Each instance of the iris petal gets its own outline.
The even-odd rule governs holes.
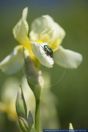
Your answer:
[[[33,45],[32,46],[33,52],[38,60],[39,60],[40,63],[45,66],[49,68],[52,68],[54,63],[53,58],[46,54],[43,48],[43,45],[41,44],[39,44],[35,42],[31,44]]]
[[[20,19],[13,29],[13,33],[14,37],[20,44],[24,44],[27,39],[28,31],[29,29],[28,24],[26,20],[27,18],[28,8],[27,7],[23,9],[25,10],[23,10],[21,19]]]
[[[19,46],[15,47],[12,53],[5,58],[3,58],[5,59],[0,62],[0,69],[7,74],[11,74],[15,73],[21,69],[23,67],[24,63],[23,53],[23,49],[22,46]]]
[[[66,49],[64,49],[64,48],[60,46],[60,48],[55,52],[54,53],[54,59],[55,63],[56,63],[61,66],[65,68],[77,68],[80,64],[82,61],[82,55],[76,52]]]
[[[32,41],[41,40],[45,42],[48,42],[49,46],[54,50],[58,49],[59,44],[61,43],[65,35],[65,32],[63,28],[53,20],[53,18],[48,15],[44,15],[34,20],[32,24],[30,35],[30,37]]]

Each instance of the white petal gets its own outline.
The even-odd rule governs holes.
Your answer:
[[[35,41],[33,44],[32,42],[32,46],[33,52],[38,60],[39,60],[41,64],[49,68],[52,68],[54,63],[53,59],[51,58],[53,57],[48,56],[45,52],[43,48],[44,45],[36,43]]]
[[[60,47],[54,54],[54,61],[59,65],[65,68],[77,68],[80,64],[82,61],[82,55],[76,52],[66,49],[64,49],[64,48],[60,46]]]
[[[23,10],[21,19],[20,19],[13,29],[13,33],[14,37],[18,42],[19,40],[19,44],[20,42],[22,45],[25,40],[28,34],[28,29],[29,31],[27,20],[26,22],[27,17],[28,9],[27,7],[25,8],[23,9],[25,10]]]
[[[18,47],[14,48],[13,52],[5,58],[3,58],[5,59],[0,62],[0,69],[7,74],[11,74],[15,73],[20,70],[23,66],[24,65],[23,52],[23,48],[20,46],[16,46]]]
[[[25,21],[27,18],[28,11],[28,7],[26,7],[23,9],[22,16]]]
[[[47,36],[49,40],[50,42],[51,40],[51,44],[52,46],[54,42],[58,41],[58,46],[60,44],[63,39],[65,35],[65,32],[63,28],[57,23],[52,19],[53,18],[48,15],[44,15],[34,20],[32,24],[30,35],[31,40],[34,41],[41,39],[42,39],[42,38]]]

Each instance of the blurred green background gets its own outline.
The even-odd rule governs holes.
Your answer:
[[[17,43],[14,39],[12,34],[12,30],[14,26],[17,22],[21,16],[22,9],[26,6],[30,7],[29,8],[28,21],[30,26],[33,19],[34,19],[44,14],[48,14],[52,16],[54,19],[56,21],[64,28],[66,32],[66,36],[62,44],[65,48],[68,48],[76,51],[81,53],[83,56],[83,61],[79,68],[75,70],[70,70],[64,69],[56,65],[55,65],[53,69],[42,68],[45,70],[50,74],[51,80],[51,88],[52,92],[56,95],[57,99],[57,103],[56,106],[58,114],[58,118],[60,122],[61,126],[61,128],[68,128],[68,123],[72,121],[74,128],[88,128],[88,44],[87,46],[88,40],[88,0],[7,0],[9,1],[4,0],[0,2],[0,61],[8,54],[12,51],[13,47],[18,44]],[[3,73],[0,70],[0,87],[1,91],[3,86],[4,82],[8,76]],[[14,124],[11,122],[13,124],[6,123],[7,125],[5,126],[11,126],[15,128]],[[20,73],[16,75],[12,75],[15,76],[20,77],[22,73]],[[9,132],[11,131],[10,127],[7,127]],[[0,120],[0,129],[2,126],[2,124]],[[3,132],[8,131],[3,129]],[[0,132],[2,132],[2,128],[1,130]]]

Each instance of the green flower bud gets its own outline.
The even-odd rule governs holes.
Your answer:
[[[23,93],[22,88],[21,88],[18,93],[17,95],[16,104],[16,110],[18,117],[28,118],[27,117],[27,108],[25,100]]]

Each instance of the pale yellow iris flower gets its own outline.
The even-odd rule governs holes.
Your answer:
[[[0,69],[6,73],[10,74],[14,73],[18,71],[23,67],[24,63],[23,49],[24,49],[28,52],[29,56],[33,61],[35,65],[38,63],[49,68],[52,68],[54,64],[55,63],[65,68],[77,68],[80,64],[82,60],[82,55],[76,52],[66,49],[65,49],[60,45],[62,41],[65,36],[65,32],[63,28],[57,23],[48,15],[44,15],[34,20],[33,22],[29,34],[29,27],[27,21],[27,17],[28,9],[27,7],[23,9],[23,10],[21,19],[20,19],[13,29],[13,34],[15,39],[18,41],[20,45],[16,46],[11,54],[4,59],[0,64]]]

